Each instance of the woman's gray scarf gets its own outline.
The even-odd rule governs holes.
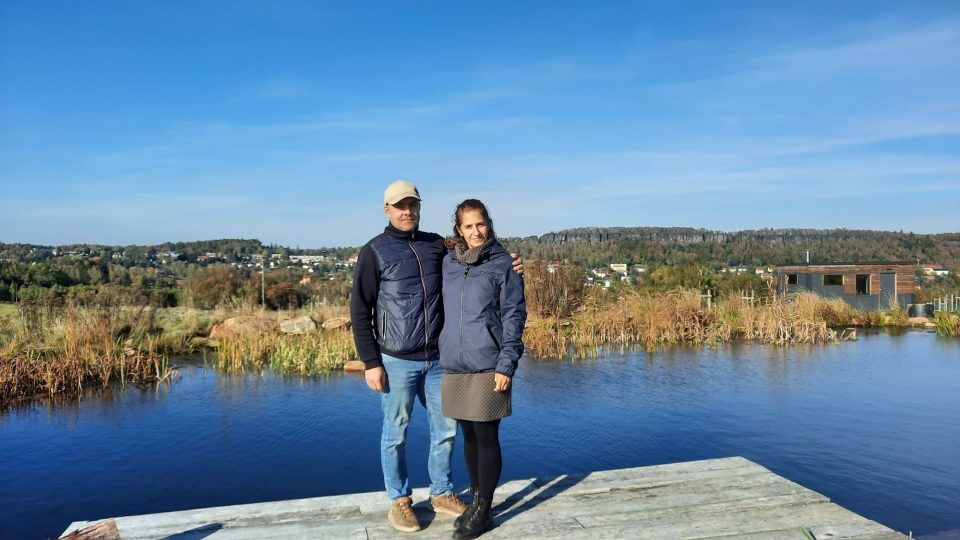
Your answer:
[[[491,238],[486,240],[483,245],[467,249],[465,249],[460,245],[455,245],[455,257],[459,260],[467,264],[475,264],[479,259],[482,253],[493,244],[494,240],[495,239]]]

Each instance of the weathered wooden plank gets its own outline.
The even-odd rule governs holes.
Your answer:
[[[504,522],[513,522],[517,524],[545,519],[557,519],[574,518],[585,527],[595,527],[626,520],[656,519],[663,515],[670,516],[689,515],[691,519],[699,519],[704,515],[711,513],[733,512],[743,508],[753,510],[766,507],[783,507],[788,506],[797,507],[824,503],[823,498],[814,493],[799,493],[795,494],[768,497],[761,497],[724,501],[698,505],[634,506],[622,504],[614,504],[602,506],[566,507],[539,507],[532,511],[511,515],[499,515],[499,519]]]
[[[718,479],[725,479],[726,485],[737,485],[739,481],[734,478],[761,475],[778,478],[767,470],[755,464],[729,466],[734,460],[709,460],[718,462],[722,461],[726,462],[724,466],[713,467],[709,466],[689,467],[664,466],[652,467],[650,471],[643,468],[599,472],[581,476],[571,475],[549,479],[545,478],[533,479],[527,489],[528,493],[512,502],[512,506],[529,505],[533,502],[558,497],[570,497],[592,492],[600,493],[629,490],[638,490]],[[501,487],[497,492],[497,498],[506,491]],[[741,462],[747,461],[736,457]],[[805,489],[798,485],[797,489]]]
[[[736,536],[741,539],[805,538],[800,527],[806,527],[819,539],[905,538],[889,529],[830,503],[828,499],[741,457],[728,458],[551,477],[515,480],[499,486],[494,503],[497,527],[484,538],[660,538],[718,539]],[[374,492],[123,517],[115,519],[122,540],[196,539],[313,538],[408,538],[412,535],[393,530],[387,519],[389,501],[382,492]],[[427,488],[414,489],[415,510],[424,530],[416,534],[417,539],[430,540],[451,537],[454,517],[434,514],[429,507]],[[68,530],[80,527],[86,522],[76,522]]]
[[[267,538],[271,540],[298,540],[306,538],[315,539],[347,539],[366,540],[367,536],[364,527],[353,524],[345,526],[328,525],[306,522],[293,522],[276,524],[268,526],[233,527],[225,527],[221,528],[213,527],[184,531],[169,535],[134,536],[135,539],[164,540],[261,540]],[[123,540],[127,540],[127,536],[122,536]]]
[[[737,474],[761,467],[741,457],[731,457],[693,462],[684,462],[617,470],[593,472],[585,475],[564,475],[556,477],[527,479],[508,482],[498,488],[498,495],[511,496],[523,491],[535,492],[547,489],[558,491],[577,486],[577,490],[583,490],[598,484],[607,484],[612,488],[617,487],[617,481],[627,484],[635,484],[638,480],[663,481],[687,479],[702,476]],[[340,507],[358,507],[361,513],[387,512],[388,505],[385,495],[381,493],[361,493],[337,496],[302,499],[293,501],[280,501],[161,513],[121,518],[126,528],[145,527],[155,520],[165,523],[200,526],[205,522],[214,522],[232,515],[298,511],[332,503],[331,497],[339,499],[334,504]],[[413,490],[414,501],[422,501],[428,499],[428,491],[425,487]],[[75,530],[92,522],[79,521],[71,524],[68,530]]]
[[[808,540],[801,530],[806,529],[818,540],[836,539],[840,538],[848,540],[901,540],[905,537],[874,521],[864,520],[864,522],[823,524],[812,526],[773,531],[711,537],[705,540],[780,540],[796,539]]]
[[[597,520],[593,524],[584,523],[584,529],[579,531],[566,530],[551,532],[550,536],[557,538],[588,538],[592,540],[611,538],[664,539],[700,539],[721,536],[731,536],[760,532],[798,528],[821,522],[842,522],[848,518],[846,511],[836,505],[825,503],[796,506],[780,506],[735,508],[729,507],[723,511],[703,511],[699,508],[674,509],[667,512],[634,514],[615,514],[604,516],[607,521]],[[523,536],[523,530],[517,527],[499,532],[502,538]]]
[[[181,533],[188,530],[231,527],[236,528],[257,524],[280,524],[293,521],[314,521],[327,522],[347,517],[361,515],[357,507],[343,507],[323,508],[316,502],[306,506],[302,501],[289,501],[289,506],[274,502],[267,505],[240,505],[225,507],[117,518],[117,526],[122,539],[162,537]]]
[[[768,473],[762,476],[742,477],[743,482],[735,484],[704,484],[690,483],[661,486],[634,491],[622,489],[605,493],[594,493],[556,497],[548,499],[531,499],[525,503],[505,507],[502,503],[494,508],[504,519],[538,519],[539,515],[545,512],[561,517],[573,516],[587,523],[595,514],[600,520],[604,514],[615,513],[660,511],[684,507],[707,507],[720,504],[736,506],[750,500],[782,500],[794,504],[807,504],[829,502],[827,498],[817,493],[802,488]]]

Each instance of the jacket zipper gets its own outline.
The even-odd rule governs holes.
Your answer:
[[[428,307],[427,303],[428,299],[424,272],[421,260],[413,246],[412,242],[408,240],[408,244],[417,261],[420,273],[420,278],[423,291],[423,310],[425,322],[425,346],[424,348],[425,360],[429,359],[429,326]]]
[[[466,281],[470,267],[471,266],[466,266],[463,276],[464,281],[461,287],[460,296],[460,306],[459,329],[459,362],[461,369],[465,368],[463,361],[463,341],[462,337],[463,323],[463,307],[464,291],[466,287]]]
[[[386,337],[387,319],[386,311],[382,311],[382,323],[381,340],[385,342],[386,341]]]

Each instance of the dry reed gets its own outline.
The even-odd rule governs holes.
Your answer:
[[[532,316],[523,336],[529,353],[537,357],[563,357],[567,355],[582,358],[598,355],[606,347],[641,347],[652,352],[659,347],[688,344],[714,346],[737,338],[776,345],[826,343],[837,343],[839,339],[835,326],[874,326],[882,322],[895,325],[898,317],[891,318],[890,312],[879,316],[857,311],[839,299],[825,299],[809,293],[803,293],[779,297],[752,306],[738,295],[718,301],[710,307],[703,306],[698,290],[677,289],[666,293],[624,292],[612,301],[601,298],[599,293],[590,292],[585,296],[582,307],[568,319]]]
[[[94,304],[84,305],[78,302],[62,304],[36,304],[25,302],[20,304],[17,318],[7,318],[4,322],[5,331],[0,337],[0,410],[22,400],[42,396],[48,397],[66,393],[81,395],[86,386],[106,387],[114,383],[150,383],[164,380],[171,375],[166,356],[158,348],[158,338],[153,326],[154,311],[144,304],[134,307],[124,307],[118,298],[106,296]]]
[[[279,333],[277,329],[277,318],[308,315],[315,320],[322,320],[344,315],[342,307],[316,310],[271,314],[267,312],[252,314],[264,330],[225,335],[216,340],[216,354],[213,361],[215,366],[223,370],[232,372],[257,371],[269,368],[280,373],[310,376],[342,369],[347,362],[358,358],[351,332],[344,329],[320,330],[300,335]]]

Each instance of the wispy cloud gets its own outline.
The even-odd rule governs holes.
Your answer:
[[[778,79],[806,78],[829,79],[839,76],[848,77],[852,76],[861,77],[871,72],[877,73],[885,77],[903,77],[912,75],[919,71],[935,73],[944,67],[956,65],[956,51],[960,49],[960,20],[949,20],[905,29],[900,25],[892,26],[885,22],[872,24],[860,28],[854,27],[852,36],[842,33],[835,34],[838,38],[834,44],[815,47],[801,47],[793,50],[781,51],[759,57],[756,62],[759,67],[752,75]]]

